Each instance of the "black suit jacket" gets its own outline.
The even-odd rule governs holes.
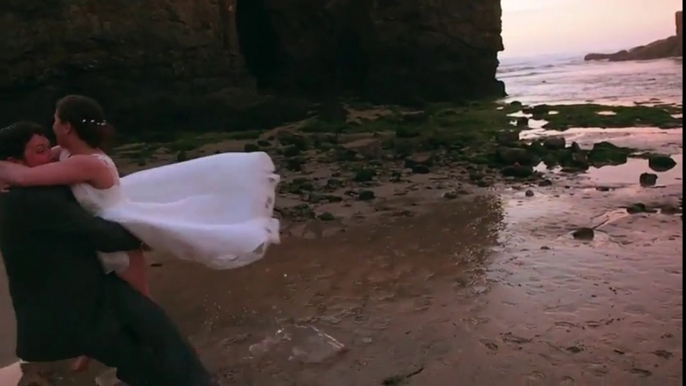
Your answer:
[[[29,361],[52,361],[83,355],[83,348],[106,316],[113,285],[122,285],[122,281],[105,274],[95,251],[112,252],[137,249],[141,242],[118,224],[95,217],[78,204],[67,186],[54,187],[18,188],[0,195],[0,248],[8,277],[9,287],[17,322],[17,357]]]

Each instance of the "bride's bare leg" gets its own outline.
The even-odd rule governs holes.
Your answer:
[[[147,278],[147,268],[142,250],[128,251],[129,259],[129,265],[126,271],[119,274],[119,276],[130,284],[134,288],[146,296],[150,298],[150,293]],[[78,372],[83,371],[88,368],[91,359],[85,356],[81,356],[76,359],[72,365],[72,370]]]
[[[147,278],[147,267],[142,250],[128,251],[129,259],[129,265],[126,271],[119,274],[121,278],[128,282],[131,286],[143,294],[147,297],[150,297],[149,285]]]

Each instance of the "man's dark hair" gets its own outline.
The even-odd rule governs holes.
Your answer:
[[[6,160],[10,158],[23,159],[27,144],[32,139],[34,135],[46,136],[46,130],[40,125],[36,123],[25,121],[14,123],[4,128],[0,129],[0,160]]]

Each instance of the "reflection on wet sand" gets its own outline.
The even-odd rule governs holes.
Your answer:
[[[432,215],[419,218],[390,218],[379,226],[349,231],[329,238],[309,241],[291,239],[264,261],[234,272],[214,272],[186,267],[188,282],[197,282],[193,275],[202,275],[204,285],[178,294],[168,291],[176,284],[159,276],[157,293],[170,295],[160,301],[177,303],[168,307],[176,320],[195,321],[202,315],[204,327],[192,339],[215,367],[225,367],[236,384],[268,385],[297,383],[330,385],[380,382],[379,376],[403,373],[411,366],[420,364],[432,355],[425,346],[437,343],[423,339],[432,320],[453,322],[452,312],[460,301],[474,297],[489,289],[484,276],[491,249],[496,245],[503,215],[499,199],[485,195],[473,201],[438,208]],[[348,350],[325,365],[328,370],[320,368],[311,369],[288,360],[288,356],[276,353],[252,357],[249,348],[280,329],[294,324],[314,326],[348,346]],[[202,310],[190,308],[199,299],[205,299]],[[224,336],[219,342],[211,336]]]
[[[165,261],[152,271],[153,294],[189,336],[209,366],[224,376],[226,384],[331,386],[395,384],[440,385],[500,384],[506,378],[513,384],[542,385],[646,384],[681,385],[682,369],[682,244],[680,218],[653,213],[619,217],[598,229],[606,235],[585,243],[570,238],[569,231],[617,208],[605,192],[552,187],[528,197],[518,190],[437,204],[428,214],[412,218],[385,216],[377,225],[346,229],[330,237],[308,240],[289,238],[263,261],[239,270],[213,271],[185,262]],[[92,385],[92,380],[59,379],[55,378],[55,385]]]
[[[567,210],[585,218],[595,203],[575,211],[564,205],[552,205],[526,219],[514,209],[521,199],[504,195],[504,208],[495,197],[443,206],[423,218],[393,221],[368,231],[357,230],[327,239],[306,242],[291,240],[267,260],[240,272],[203,274],[207,288],[184,291],[182,303],[168,307],[185,313],[174,315],[177,320],[203,319],[204,327],[195,333],[194,341],[215,368],[224,368],[228,378],[237,384],[360,385],[379,384],[387,377],[416,373],[411,379],[418,384],[478,384],[496,384],[505,377],[519,384],[680,384],[682,355],[681,246],[680,221],[675,217],[640,216],[617,222],[608,231],[626,242],[605,244],[600,240],[586,244],[571,240],[563,224]],[[272,335],[276,330],[292,324],[312,324],[348,346],[349,350],[318,366],[293,363],[282,350],[252,358],[248,347]],[[546,198],[537,196],[520,206],[519,213],[532,212]],[[202,310],[187,307],[195,295],[207,299]],[[170,293],[172,282],[160,280],[159,293]],[[651,230],[637,235],[636,228]]]

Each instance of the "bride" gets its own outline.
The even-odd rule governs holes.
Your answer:
[[[114,162],[104,151],[113,131],[112,127],[106,122],[103,109],[95,100],[84,96],[70,95],[58,101],[53,126],[58,145],[52,149],[55,162],[32,168],[14,163],[0,161],[0,181],[15,186],[70,185],[75,197],[82,206],[96,215],[121,224],[140,239],[149,248],[182,259],[201,263],[213,269],[232,269],[249,264],[262,258],[269,245],[279,243],[279,221],[273,217],[276,185],[280,182],[272,161],[266,153],[226,153],[146,170],[120,178]],[[100,253],[99,257],[106,272],[115,272],[144,294],[149,295],[145,262],[141,250],[116,253]]]

